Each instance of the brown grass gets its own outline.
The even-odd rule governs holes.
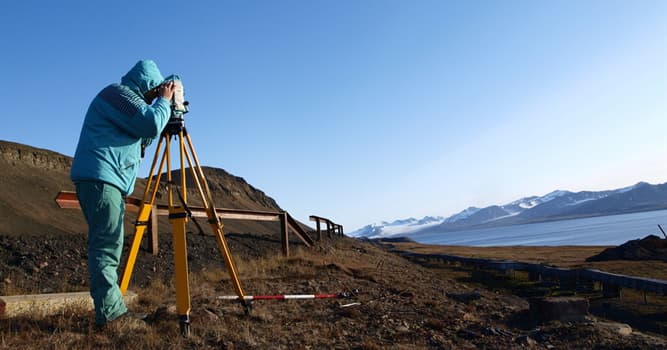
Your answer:
[[[524,262],[537,263],[570,268],[590,268],[619,274],[667,280],[667,262],[661,261],[634,261],[624,260],[601,262],[585,262],[586,258],[597,254],[609,247],[603,246],[518,246],[484,247],[424,245],[417,243],[391,243],[396,249],[425,254],[445,254],[468,257],[502,260],[511,260]]]
[[[263,349],[267,348],[298,349],[354,348],[358,349],[475,348],[474,343],[457,335],[460,329],[492,327],[504,327],[501,322],[515,311],[526,307],[524,302],[517,298],[480,289],[483,299],[468,305],[456,302],[445,296],[447,292],[466,292],[478,287],[475,281],[460,281],[471,276],[469,272],[449,267],[428,269],[386,252],[377,247],[348,240],[341,240],[326,246],[317,246],[308,250],[295,249],[289,259],[277,254],[256,259],[236,260],[243,287],[248,294],[296,294],[327,293],[359,288],[363,292],[354,300],[272,301],[256,302],[249,316],[237,302],[217,300],[215,296],[235,293],[225,268],[209,268],[190,274],[193,333],[189,338],[180,337],[175,307],[175,292],[172,281],[155,278],[144,288],[132,288],[139,296],[137,303],[131,307],[132,311],[150,314],[148,325],[120,327],[103,332],[95,331],[92,311],[72,309],[55,316],[0,320],[0,349]],[[477,340],[479,347],[511,348],[516,345],[511,338],[491,339],[482,338]],[[359,301],[359,306],[342,308],[341,304]]]
[[[153,279],[145,289],[132,288],[139,296],[138,301],[131,307],[134,312],[149,314],[150,323],[143,327],[120,327],[101,332],[95,330],[92,311],[81,309],[64,310],[60,315],[37,318],[17,318],[0,320],[0,349],[42,348],[53,349],[173,349],[224,348],[261,348],[272,347],[270,341],[277,338],[289,339],[299,332],[304,337],[320,337],[324,340],[342,337],[338,328],[312,319],[313,313],[303,311],[303,305],[293,301],[270,304],[256,304],[250,316],[245,316],[242,308],[237,303],[214,300],[217,295],[234,294],[227,270],[223,268],[210,268],[190,274],[190,291],[192,302],[191,317],[193,324],[193,334],[187,338],[180,337],[175,308],[175,290],[172,282]],[[288,289],[290,284],[298,286],[310,293],[322,292],[316,283],[307,282],[317,277],[319,271],[332,269],[353,275],[352,269],[343,263],[324,258],[317,252],[295,249],[291,257],[286,258],[278,254],[259,259],[247,260],[237,259],[236,264],[244,288],[257,294],[294,292]],[[13,285],[12,294],[28,294],[32,292]],[[326,307],[315,313],[329,312]],[[285,310],[300,310],[285,314]],[[373,342],[368,342],[368,348],[373,348]],[[293,281],[286,285],[284,281]],[[296,344],[294,348],[302,348]]]
[[[607,247],[570,246],[566,247],[478,247],[423,245],[416,243],[391,243],[391,248],[425,254],[444,254],[468,257],[541,263],[570,268],[592,268],[614,273],[667,280],[667,263],[660,261],[627,261],[585,262],[587,257],[597,254]],[[544,291],[549,296],[569,295],[576,294],[589,298],[591,312],[598,316],[608,318],[630,324],[646,331],[664,334],[667,330],[667,296],[630,289],[623,289],[621,298],[602,298],[598,284],[595,290],[588,292],[576,291],[565,286],[556,285]],[[507,290],[519,295],[534,293],[537,289],[544,289],[538,283],[529,281],[528,272],[516,271],[510,274],[496,271],[479,270],[458,264],[451,265],[443,262],[425,262],[424,264],[435,269],[437,274],[475,285],[481,285],[488,289],[497,290]],[[436,328],[438,323],[431,320],[426,322],[427,327]]]

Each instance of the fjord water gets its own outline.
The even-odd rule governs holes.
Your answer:
[[[619,245],[631,240],[645,237],[650,234],[664,238],[657,225],[661,224],[667,232],[667,210],[655,211],[577,219],[564,220],[540,223],[517,225],[438,233],[429,233],[412,235],[409,237],[420,243],[447,245],[488,246],[510,246],[514,245],[533,246],[588,245]]]

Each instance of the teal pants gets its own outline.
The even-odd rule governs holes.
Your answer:
[[[124,235],[123,220],[125,209],[125,204],[121,192],[115,187],[106,183],[90,181],[90,182],[76,182],[77,196],[89,227],[88,238],[88,262],[90,293],[94,302],[96,324],[101,325],[118,317],[127,312],[118,283],[118,276],[117,272],[122,252]]]

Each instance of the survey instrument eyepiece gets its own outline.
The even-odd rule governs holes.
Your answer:
[[[188,107],[190,102],[184,100],[184,90],[182,82],[180,79],[173,80],[174,84],[174,93],[173,97],[171,101],[172,118],[174,115],[181,116],[189,111]]]
[[[165,128],[166,131],[170,133],[175,134],[184,128],[184,114],[189,113],[189,102],[184,99],[184,88],[182,82],[178,76],[171,76],[166,79],[166,81],[173,81],[174,85],[174,94],[170,102],[171,113],[170,118]]]

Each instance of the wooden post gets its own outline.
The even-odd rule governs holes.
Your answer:
[[[622,296],[622,291],[621,287],[607,283],[602,283],[602,288],[603,296],[606,298],[619,298],[619,300]]]
[[[331,239],[332,238],[330,224],[329,220],[326,221],[327,230],[327,234],[329,239]]]
[[[288,234],[287,217],[287,213],[284,212],[279,215],[280,218],[281,234],[282,251],[284,256],[287,257],[289,256],[289,239]]]
[[[156,205],[153,205],[152,207],[148,225],[151,233],[151,242],[152,254],[157,257],[158,254],[159,247],[158,240],[158,210]]]
[[[316,225],[318,241],[321,241],[322,239],[322,234],[320,224],[320,218],[316,219]]]
[[[340,232],[341,236],[344,236],[344,232],[343,227],[344,226],[340,225]]]
[[[540,273],[539,272],[531,271],[528,276],[529,276],[529,281],[535,282],[536,281],[541,281],[542,279],[542,277]]]

